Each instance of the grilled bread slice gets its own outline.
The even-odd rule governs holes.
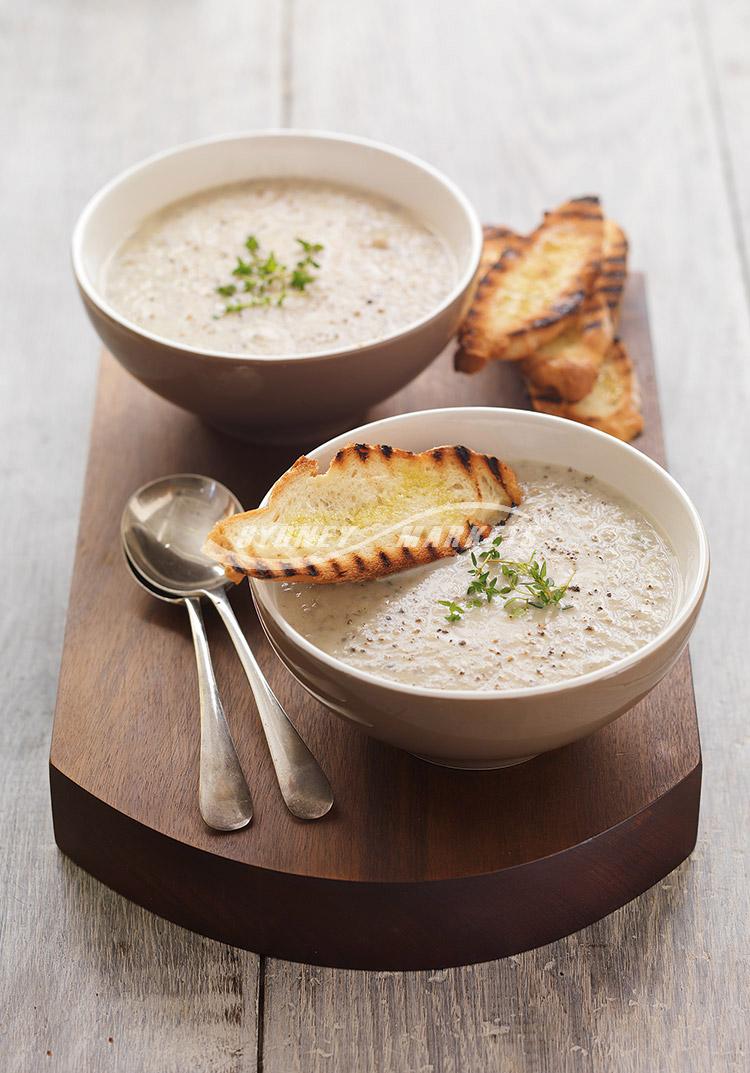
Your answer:
[[[487,273],[478,286],[476,297],[459,333],[460,350],[468,357],[461,361],[475,368],[492,359],[516,360],[533,354],[540,346],[554,338],[573,322],[599,270],[602,257],[604,221],[598,198],[588,197],[568,201],[546,216],[515,256],[504,255]]]
[[[527,384],[533,406],[538,411],[568,418],[589,425],[627,441],[636,437],[643,430],[643,419],[640,410],[640,394],[636,375],[631,361],[623,344],[616,340],[612,344],[603,362],[594,386],[588,395],[577,403],[554,401],[544,397],[531,383]]]
[[[607,302],[602,295],[594,293],[586,298],[581,312],[574,325],[543,346],[532,356],[521,361],[521,371],[540,395],[554,399],[577,402],[584,398],[594,387],[601,365],[614,337],[614,328]]]
[[[218,524],[206,539],[205,551],[222,564],[233,581],[245,575],[261,579],[331,583],[372,579],[454,555],[481,539],[524,498],[513,470],[495,457],[480,454],[461,446],[442,446],[418,454],[384,445],[352,444],[338,451],[325,474],[318,473],[318,462],[303,456],[272,487],[267,506],[234,516]]]

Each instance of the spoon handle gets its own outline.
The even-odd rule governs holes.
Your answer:
[[[217,609],[229,633],[243,666],[256,703],[283,799],[291,813],[301,819],[316,819],[325,815],[333,805],[332,790],[325,774],[295,728],[267,682],[239,625],[225,592],[219,590],[205,593]]]
[[[199,796],[200,813],[207,825],[220,831],[231,831],[246,826],[252,818],[252,805],[249,791],[230,734],[213,670],[199,598],[193,597],[184,600],[189,615],[195,649],[199,687],[201,726]]]

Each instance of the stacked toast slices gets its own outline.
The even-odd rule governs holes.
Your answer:
[[[632,440],[643,428],[637,379],[625,346],[615,337],[627,269],[627,237],[618,225],[604,216],[598,197],[585,197],[568,201],[545,215],[539,227],[527,237],[499,227],[486,228],[477,290],[471,307],[459,333],[459,348],[455,357],[456,370],[473,374],[495,360],[518,362],[534,409],[579,421],[626,440]]]

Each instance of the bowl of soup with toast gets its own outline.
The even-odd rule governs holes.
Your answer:
[[[298,680],[330,709],[376,738],[442,765],[487,769],[518,763],[592,733],[632,707],[668,673],[684,649],[699,612],[708,577],[709,559],[707,537],[694,505],[671,476],[643,453],[601,432],[548,415],[508,409],[472,407],[408,413],[359,427],[311,452],[322,468],[348,443],[385,444],[418,452],[442,444],[462,444],[512,465],[524,498],[479,545],[462,554],[375,580],[329,585],[251,581],[260,619],[274,648]]]

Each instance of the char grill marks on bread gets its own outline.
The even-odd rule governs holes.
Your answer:
[[[541,225],[517,248],[510,244],[480,282],[473,304],[459,334],[460,350],[475,364],[493,359],[516,360],[532,354],[539,346],[555,337],[574,317],[599,271],[603,252],[604,217],[597,197],[570,200],[546,215]]]
[[[455,363],[458,372],[477,373],[491,360],[517,360],[534,408],[593,425],[622,439],[630,440],[643,429],[637,378],[627,351],[615,336],[627,271],[628,241],[621,227],[603,214],[598,198],[590,197],[571,200],[545,216],[541,226],[527,237],[503,227],[485,227],[477,293],[460,333]]]
[[[592,389],[584,398],[577,402],[549,399],[537,391],[532,383],[528,385],[532,405],[538,411],[569,418],[606,432],[626,441],[633,439],[643,430],[643,419],[640,410],[640,393],[632,362],[624,346],[618,341],[614,341],[605,356]]]
[[[318,462],[303,455],[273,486],[266,506],[234,516],[219,523],[207,538],[205,549],[236,582],[245,576],[268,580],[331,583],[372,579],[455,555],[486,536],[524,497],[513,470],[501,460],[458,445],[440,446],[418,454],[385,445],[351,444],[338,451],[325,473],[319,473]]]

